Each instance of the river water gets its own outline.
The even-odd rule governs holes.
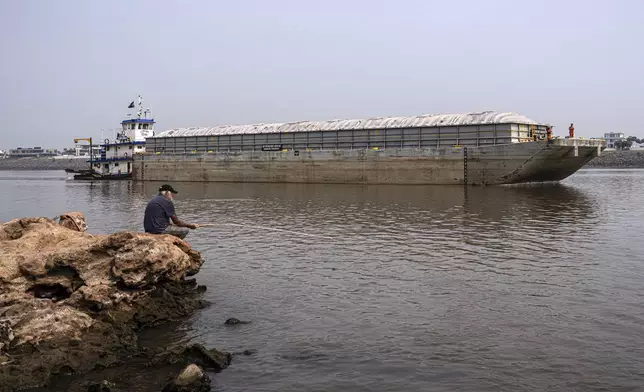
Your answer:
[[[644,257],[641,250],[644,225],[644,170],[582,170],[558,185],[463,188],[459,187],[177,183],[176,209],[181,219],[218,226],[191,231],[186,240],[207,259],[197,279],[209,287],[205,295],[214,304],[196,314],[171,331],[172,337],[231,351],[255,350],[252,356],[238,356],[227,370],[212,375],[213,391],[600,391],[642,390],[644,383]],[[159,183],[107,182],[72,182],[61,172],[0,172],[0,221],[26,216],[54,216],[67,211],[84,211],[92,234],[141,229],[146,200],[153,196]],[[222,324],[229,316],[253,322],[245,325],[227,326]]]

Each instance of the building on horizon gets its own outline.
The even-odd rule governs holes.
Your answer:
[[[625,134],[621,132],[610,132],[604,134],[604,139],[606,139],[607,143],[607,148],[615,148],[615,144],[617,141],[624,140],[626,139]]]
[[[19,147],[18,148],[9,150],[9,157],[39,157],[54,156],[58,155],[58,151],[55,149],[44,149],[41,147],[31,147],[27,148]]]

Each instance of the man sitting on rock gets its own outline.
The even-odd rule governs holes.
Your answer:
[[[155,234],[168,234],[173,235],[184,240],[190,229],[195,229],[199,227],[197,224],[191,224],[183,222],[177,218],[173,202],[173,194],[179,193],[169,185],[165,184],[159,188],[159,194],[152,198],[146,206],[144,220],[144,228],[146,233]],[[174,224],[169,223],[171,219]]]

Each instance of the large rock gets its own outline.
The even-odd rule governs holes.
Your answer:
[[[0,356],[9,358],[0,364],[0,390],[8,386],[18,388],[45,384],[52,374],[85,372],[97,366],[109,366],[119,363],[123,355],[130,355],[138,350],[135,330],[186,315],[205,304],[198,297],[194,282],[185,281],[185,276],[196,274],[203,263],[202,256],[181,239],[167,235],[151,235],[143,233],[121,232],[109,235],[93,235],[86,232],[87,226],[81,212],[60,215],[60,222],[46,218],[22,218],[0,225]]]
[[[207,392],[211,390],[210,385],[210,379],[198,365],[194,364],[190,364],[181,371],[175,380],[174,380],[164,388],[162,392]]]
[[[189,346],[179,346],[171,347],[153,357],[151,363],[155,365],[170,364],[183,364],[194,363],[214,371],[220,371],[226,368],[230,365],[232,358],[232,354],[214,349],[209,350],[199,344],[193,344]]]
[[[104,380],[99,383],[92,383],[88,385],[87,392],[115,392],[115,384],[110,382],[106,380]]]

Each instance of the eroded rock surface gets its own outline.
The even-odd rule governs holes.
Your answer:
[[[109,235],[93,235],[86,232],[87,225],[81,212],[60,215],[60,222],[47,218],[22,218],[0,225],[0,358],[0,391],[10,386],[15,389],[46,384],[52,374],[72,374],[83,373],[97,367],[108,367],[119,363],[121,359],[138,351],[135,330],[185,316],[205,304],[197,295],[201,291],[192,280],[188,281],[184,277],[196,274],[203,263],[202,256],[181,239],[167,235],[151,235],[143,233],[121,232]]]

